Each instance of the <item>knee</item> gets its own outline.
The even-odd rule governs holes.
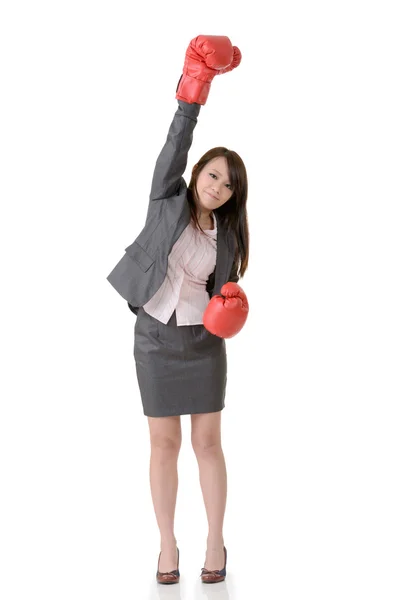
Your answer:
[[[219,437],[207,434],[192,436],[191,441],[193,449],[197,457],[205,458],[214,456],[221,452],[221,442]]]
[[[170,436],[161,434],[151,435],[151,451],[161,454],[164,458],[170,457],[174,457],[178,455],[180,450],[181,444],[181,435],[174,436]]]

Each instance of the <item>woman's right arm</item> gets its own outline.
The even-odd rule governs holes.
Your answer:
[[[186,51],[184,67],[176,89],[176,98],[178,102],[178,107],[168,133],[167,139],[156,163],[151,186],[150,201],[168,198],[178,194],[183,181],[182,177],[187,164],[187,155],[192,143],[193,135],[201,105],[205,105],[210,89],[211,83],[215,75],[226,73],[237,67],[241,61],[241,52],[236,46],[232,46],[231,42],[227,36],[199,35],[192,39]]]
[[[182,177],[187,165],[188,152],[192,144],[193,136],[193,131],[197,123],[197,118],[202,105],[195,103],[190,104],[178,99],[178,108],[171,123],[166,141],[157,159],[153,176],[150,195],[150,200],[156,200],[168,198],[178,194],[182,181]]]

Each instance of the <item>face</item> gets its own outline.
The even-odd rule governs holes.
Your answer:
[[[228,201],[231,197],[233,192],[229,177],[227,161],[225,157],[217,157],[207,163],[198,176],[196,189],[202,209],[210,211],[216,209]]]

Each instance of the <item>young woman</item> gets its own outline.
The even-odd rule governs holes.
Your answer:
[[[107,278],[128,303],[129,307],[137,316],[134,335],[134,357],[144,413],[148,418],[151,444],[150,481],[153,503],[161,538],[156,578],[159,583],[175,583],[179,581],[179,552],[174,532],[174,519],[178,482],[177,464],[181,443],[181,415],[190,414],[192,425],[191,441],[199,466],[200,481],[209,525],[205,562],[201,575],[203,583],[212,583],[225,579],[227,555],[223,537],[223,523],[226,501],[226,469],[221,443],[221,412],[224,406],[227,371],[225,338],[234,336],[243,326],[248,314],[247,297],[237,282],[248,268],[249,240],[246,208],[247,196],[247,174],[242,160],[236,152],[220,146],[210,150],[194,165],[189,187],[182,177],[201,105],[205,105],[213,76],[231,71],[241,63],[241,53],[226,36],[200,36],[191,41],[186,52],[184,69],[176,90],[178,105],[166,142],[157,160],[153,177],[145,227]]]

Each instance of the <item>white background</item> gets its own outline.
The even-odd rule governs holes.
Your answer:
[[[400,594],[399,383],[400,348],[399,223],[400,151],[399,22],[394,1],[163,2],[25,1],[3,2],[0,15],[1,225],[1,481],[1,599],[148,599],[152,598],[242,600],[253,599],[398,599]],[[241,67],[214,80],[207,104],[201,109],[185,176],[187,182],[193,164],[207,149],[220,144],[236,150],[246,163],[249,180],[250,265],[240,284],[248,295],[251,310],[244,330],[227,342],[228,384],[223,420],[223,444],[228,470],[228,498],[224,534],[228,553],[227,580],[215,586],[202,585],[199,578],[205,555],[207,526],[195,457],[190,444],[190,416],[184,416],[176,522],[182,580],[178,586],[155,585],[159,540],[148,480],[149,436],[136,378],[133,354],[134,315],[105,278],[143,228],[154,165],[177,106],[175,92],[189,41],[198,34],[227,35],[243,54]]]

